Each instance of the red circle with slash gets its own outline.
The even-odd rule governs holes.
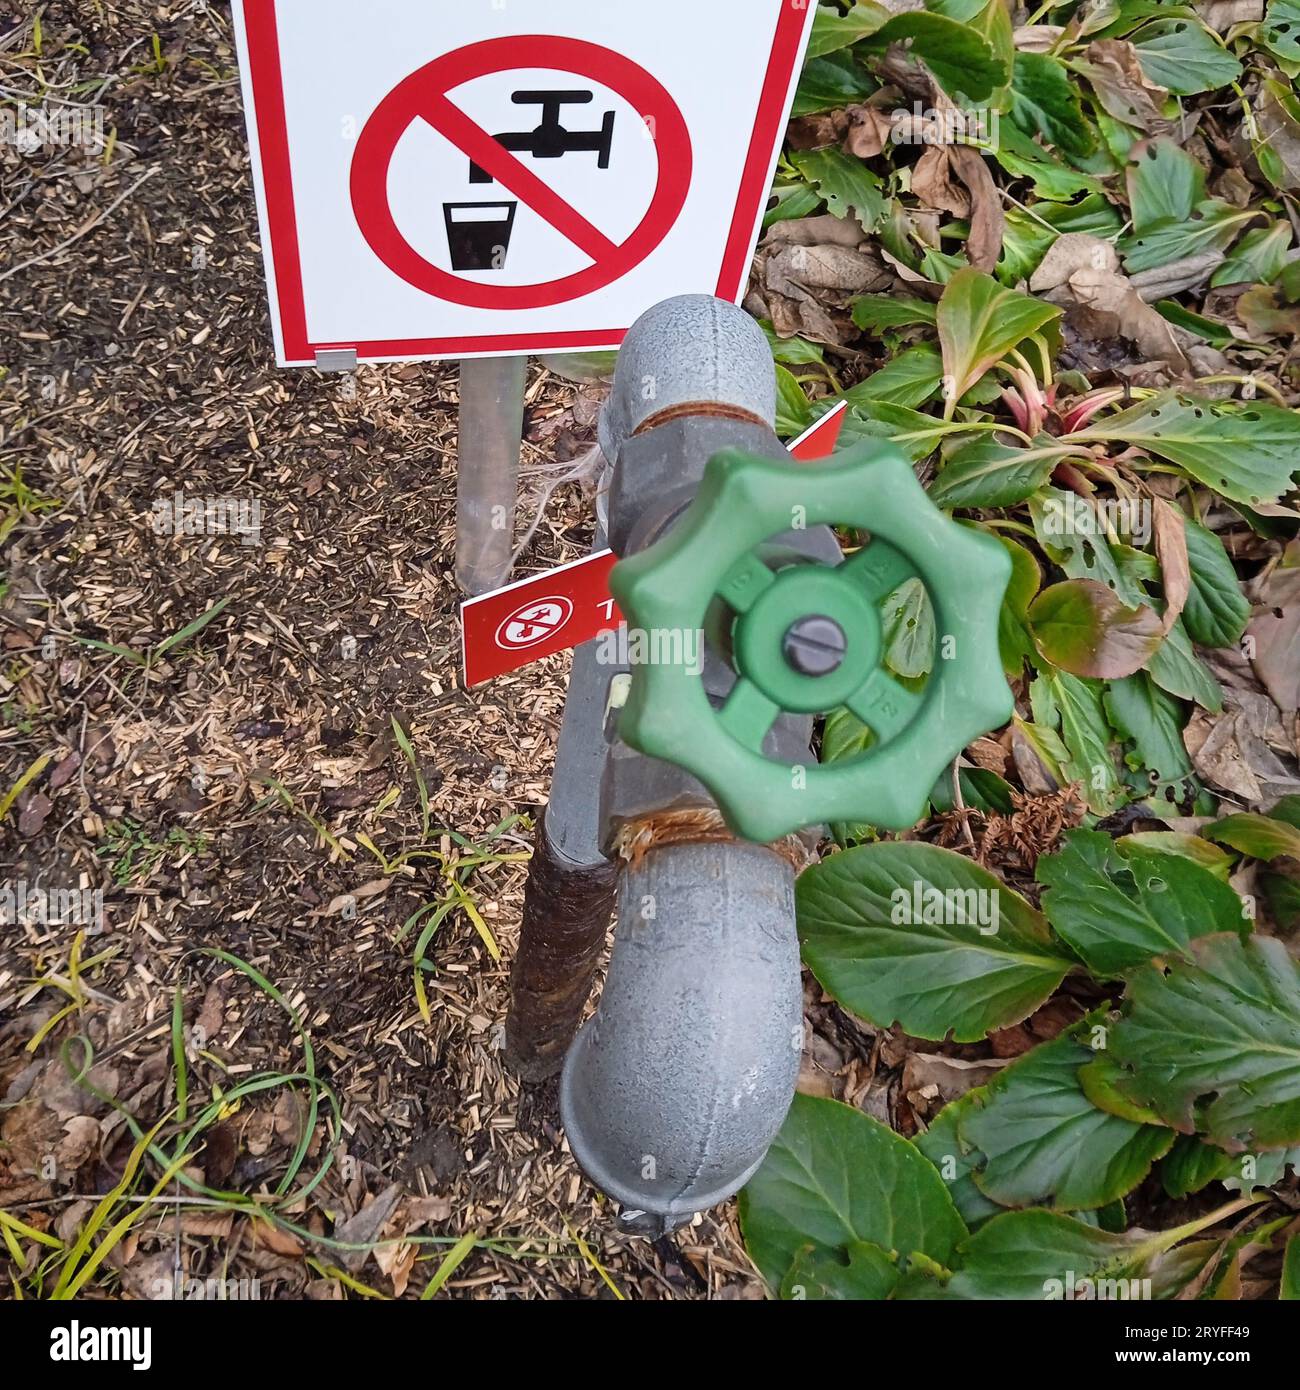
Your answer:
[[[562,596],[552,596],[530,602],[508,616],[498,627],[495,640],[498,646],[504,649],[516,649],[532,647],[552,637],[566,625],[574,612],[573,602]]]
[[[404,79],[379,105],[359,135],[351,170],[351,199],[358,226],[375,255],[405,282],[440,299],[476,308],[512,310],[550,306],[590,294],[627,274],[657,248],[674,225],[686,201],[692,174],[692,146],[685,118],[669,93],[652,75],[629,58],[599,45],[566,37],[537,35],[502,38],[473,44],[436,59]],[[620,244],[609,239],[449,100],[448,92],[466,82],[498,72],[541,68],[573,73],[616,92],[639,112],[655,138],[659,174],[652,203],[638,227]],[[559,279],[527,285],[493,285],[466,280],[431,263],[413,248],[397,226],[388,199],[388,174],[398,143],[415,121],[422,119],[593,259],[590,267]]]

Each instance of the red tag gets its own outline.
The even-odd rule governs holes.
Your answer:
[[[467,689],[528,665],[544,657],[577,646],[621,625],[623,619],[609,592],[608,577],[617,557],[608,549],[462,604],[464,671]]]
[[[609,549],[462,604],[463,664],[467,689],[522,668],[546,656],[575,647],[621,625],[624,620],[608,590],[608,577],[617,558]],[[801,461],[820,459],[834,452],[848,403],[842,402],[789,445],[790,454]]]
[[[801,461],[806,462],[828,457],[835,452],[848,406],[848,401],[841,401],[837,406],[821,418],[787,447],[792,456]]]

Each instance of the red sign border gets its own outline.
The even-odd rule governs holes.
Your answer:
[[[484,355],[614,349],[620,346],[630,326],[579,332],[488,335],[455,338],[345,342],[312,341],[308,331],[281,66],[276,0],[241,0],[258,146],[260,152],[265,219],[268,233],[284,365],[314,365],[317,352],[354,348],[360,360],[470,357]],[[783,0],[716,291],[718,297],[738,303],[745,285],[754,236],[763,216],[771,180],[779,154],[781,132],[793,99],[799,59],[804,49],[815,6],[807,0]]]

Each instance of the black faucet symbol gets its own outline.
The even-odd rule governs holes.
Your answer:
[[[560,122],[561,107],[591,103],[596,95],[593,91],[544,90],[540,91],[517,91],[512,94],[512,102],[519,105],[539,105],[542,109],[541,121],[532,131],[496,134],[495,140],[507,150],[527,152],[537,159],[555,159],[574,152],[590,151],[598,154],[597,167],[603,170],[609,167],[615,117],[615,110],[606,111],[599,130],[569,131]],[[492,176],[478,165],[471,163],[470,183],[477,184],[494,182]]]

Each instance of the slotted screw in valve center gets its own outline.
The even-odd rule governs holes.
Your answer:
[[[838,670],[847,655],[847,643],[845,633],[837,622],[823,615],[810,615],[793,623],[785,634],[783,641],[783,653],[789,666],[800,674],[811,677],[820,677]]]

